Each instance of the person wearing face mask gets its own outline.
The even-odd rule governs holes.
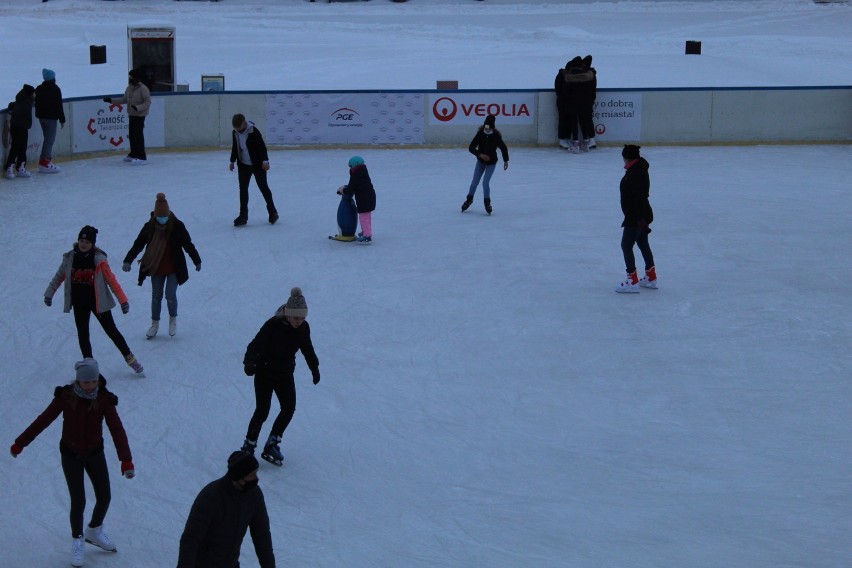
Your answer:
[[[233,220],[234,226],[243,226],[247,224],[248,218],[248,187],[253,175],[260,191],[266,203],[269,224],[274,224],[279,218],[267,180],[267,173],[270,168],[269,158],[266,145],[260,132],[256,127],[253,122],[247,121],[243,114],[235,114],[232,118],[232,148],[230,159],[229,170],[234,171],[236,163],[238,174],[240,208],[238,217]]]
[[[199,493],[193,503],[180,540],[177,568],[239,568],[240,549],[248,529],[251,535],[260,568],[275,568],[276,564],[273,549],[269,518],[263,493],[258,484],[258,461],[251,453],[239,450],[232,453],[227,461],[227,472],[223,477],[208,484]]]
[[[121,474],[130,480],[136,475],[125,430],[116,409],[118,398],[106,388],[106,380],[100,375],[97,360],[90,358],[75,363],[75,380],[69,384],[55,388],[53,400],[22,434],[16,438],[9,451],[14,459],[62,414],[63,422],[59,447],[62,467],[66,480],[71,502],[70,519],[72,539],[71,565],[75,567],[83,566],[85,541],[109,552],[116,552],[116,547],[104,531],[103,523],[111,500],[110,484],[103,439],[103,422],[107,423],[121,466]],[[89,525],[84,529],[84,513],[86,501],[84,473],[90,478],[96,500]]]
[[[281,409],[273,424],[270,435],[265,444],[261,457],[269,462],[279,466],[284,463],[279,444],[284,432],[293,417],[296,406],[296,390],[294,378],[296,352],[301,351],[311,372],[314,386],[320,382],[319,362],[312,343],[310,328],[306,319],[308,311],[306,301],[300,288],[293,287],[287,302],[279,308],[274,316],[265,322],[247,348],[243,361],[245,375],[254,377],[256,408],[250,420],[242,450],[253,453],[263,424],[269,415],[272,393],[276,394]]]
[[[507,170],[509,163],[508,150],[500,132],[495,127],[495,116],[489,114],[469,145],[469,152],[477,158],[473,178],[465,201],[460,208],[462,212],[466,211],[472,203],[481,178],[484,192],[484,207],[489,216],[492,212],[492,208],[490,196],[490,180],[497,165],[497,149],[500,149],[504,164],[503,169]]]
[[[190,278],[184,251],[189,255],[197,271],[201,271],[201,259],[184,224],[170,210],[168,202],[164,193],[157,193],[153,210],[124,259],[122,267],[123,272],[129,272],[133,261],[144,248],[145,250],[139,262],[138,285],[142,285],[146,277],[150,276],[152,287],[152,323],[145,336],[150,340],[158,334],[164,290],[169,316],[169,336],[176,336],[176,321],[178,304],[176,294],[178,286],[183,284]]]
[[[104,97],[103,101],[110,104],[127,105],[127,111],[129,119],[129,136],[130,152],[123,160],[134,165],[143,165],[147,163],[147,157],[145,149],[144,132],[145,117],[148,115],[151,104],[150,89],[141,81],[142,75],[138,69],[131,69],[128,75],[128,84],[123,97],[116,98]]]

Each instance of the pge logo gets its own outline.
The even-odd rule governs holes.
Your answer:
[[[350,122],[354,121],[356,116],[359,116],[359,113],[353,109],[346,107],[342,107],[332,112],[331,115],[335,121],[343,121]]]
[[[447,122],[452,120],[456,115],[458,111],[458,107],[454,100],[448,97],[441,97],[435,101],[432,108],[433,116],[438,120],[442,122]]]

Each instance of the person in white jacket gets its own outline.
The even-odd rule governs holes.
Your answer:
[[[129,119],[129,134],[130,152],[123,160],[134,165],[143,165],[147,163],[147,158],[145,150],[144,131],[145,118],[148,114],[151,104],[150,90],[141,80],[141,73],[137,68],[129,71],[128,84],[123,97],[116,98],[104,97],[103,101],[110,104],[118,104],[127,105],[127,111]]]

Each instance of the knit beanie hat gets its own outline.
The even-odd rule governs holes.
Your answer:
[[[484,125],[490,126],[494,128],[496,120],[495,116],[490,114],[485,118]]]
[[[92,226],[86,225],[80,231],[78,235],[78,240],[83,239],[90,241],[94,245],[96,241],[98,230]]]
[[[55,80],[55,73],[52,69],[43,68],[42,71],[43,80],[47,81],[54,80]]]
[[[251,452],[239,450],[234,452],[229,456],[227,464],[227,478],[232,481],[236,481],[241,479],[253,472],[259,469],[259,463]]]
[[[359,156],[354,156],[350,158],[348,162],[348,166],[351,168],[356,166],[365,164],[365,162],[363,158]]]
[[[298,286],[291,289],[290,297],[287,302],[283,307],[283,314],[286,316],[300,317],[305,318],[308,314],[308,308],[304,297],[300,288]]]
[[[157,193],[155,202],[154,211],[155,216],[162,217],[166,217],[170,215],[170,210],[168,202],[164,193]]]
[[[78,381],[91,381],[98,380],[99,374],[99,367],[97,361],[92,358],[86,358],[75,363],[76,379]]]
[[[630,160],[637,159],[641,156],[639,151],[641,147],[636,145],[625,145],[622,151],[622,157]]]
[[[582,60],[583,66],[587,69],[591,68],[593,58],[592,55],[586,55]]]

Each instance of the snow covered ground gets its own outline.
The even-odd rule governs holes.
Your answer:
[[[119,399],[139,476],[124,481],[110,441],[106,441],[114,495],[106,526],[120,549],[116,556],[88,549],[86,567],[173,567],[180,533],[197,490],[224,472],[225,458],[240,444],[253,407],[253,390],[240,365],[245,346],[296,284],[304,289],[323,379],[314,387],[302,360],[297,368],[298,409],[283,443],[286,465],[260,467],[280,566],[312,567],[838,567],[849,563],[852,376],[848,246],[852,239],[849,146],[642,149],[651,163],[654,247],[662,289],[625,297],[611,292],[622,273],[617,185],[623,171],[617,148],[574,157],[555,149],[514,148],[510,168],[493,176],[494,216],[481,212],[481,188],[471,211],[458,213],[474,164],[466,150],[362,150],[379,193],[371,248],[329,241],[349,150],[273,150],[270,181],[283,218],[269,227],[253,186],[249,226],[235,230],[236,178],[227,171],[227,152],[151,154],[149,166],[131,169],[114,156],[62,163],[62,174],[0,183],[3,269],[0,273],[2,434],[8,445],[49,402],[54,387],[71,379],[79,353],[72,317],[42,304],[42,292],[82,224],[94,224],[131,303],[131,314],[114,316],[148,375],[138,380],[95,324],[92,328],[94,352]],[[89,44],[123,39],[125,22],[146,14],[176,23],[188,77],[224,70],[232,89],[427,87],[448,68],[467,87],[546,86],[566,54],[593,52],[605,86],[850,84],[849,7],[796,2],[638,3],[411,2],[340,4],[224,2],[108,2],[7,0],[0,9],[5,28],[3,92],[17,91],[24,75],[52,65],[68,97],[115,91],[124,79],[124,60],[111,51],[109,67],[91,68],[80,61]],[[58,463],[59,421],[17,458],[0,459],[0,567],[67,566],[67,492]],[[179,335],[146,341],[151,288],[117,269],[161,190],[175,213],[185,221],[204,261],[179,292]],[[725,57],[680,58],[683,38],[707,40],[710,29],[725,40]],[[503,39],[490,73],[481,62],[494,35]],[[678,72],[680,60],[730,74]],[[241,561],[244,567],[258,566],[247,538]],[[640,75],[625,53],[652,62]],[[220,49],[214,69],[205,67],[205,54]],[[365,36],[392,58],[374,57]],[[267,60],[249,52],[248,43],[264,47]],[[247,53],[224,48],[245,40]]]

